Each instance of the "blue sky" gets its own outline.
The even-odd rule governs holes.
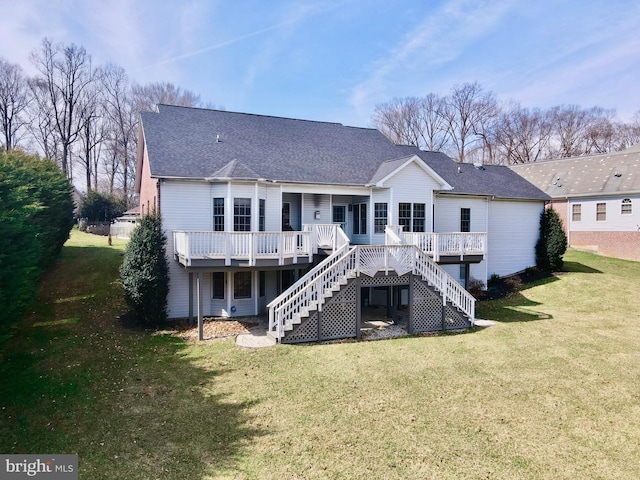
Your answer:
[[[124,67],[132,79],[139,82],[169,81],[200,94],[203,101],[234,111],[339,122],[349,125],[368,126],[375,105],[395,97],[447,94],[453,85],[475,80],[503,101],[513,99],[530,108],[574,103],[586,107],[596,105],[617,110],[619,118],[627,121],[640,106],[640,4],[637,0],[585,1],[540,0],[445,0],[441,1],[321,0],[228,0],[222,1],[188,0],[0,0],[0,11],[4,18],[0,31],[0,55],[33,73],[27,56],[47,36],[57,42],[82,44],[97,63],[114,62]]]

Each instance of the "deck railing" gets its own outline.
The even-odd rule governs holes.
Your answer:
[[[400,239],[402,244],[411,245],[415,245],[432,257],[435,261],[439,261],[442,256],[457,256],[462,257],[470,255],[486,255],[487,251],[487,233],[483,232],[451,232],[445,233],[419,232],[403,232],[396,226],[388,226],[386,230],[386,239],[387,244],[396,244],[396,238]]]
[[[255,265],[256,260],[263,259],[278,259],[281,264],[284,259],[293,259],[297,261],[298,257],[309,257],[313,255],[314,251],[310,232],[223,232],[201,231],[173,231],[174,256],[186,266],[191,266],[193,260],[206,260],[213,259],[224,260],[226,265],[230,265],[232,260],[245,260],[251,265]]]
[[[249,265],[255,265],[257,260],[266,259],[278,260],[281,265],[285,259],[291,259],[295,262],[301,257],[310,257],[317,252],[319,248],[330,249],[334,251],[349,243],[349,239],[338,225],[334,224],[324,225],[304,225],[304,231],[270,232],[224,232],[202,231],[173,231],[174,257],[186,266],[191,266],[193,260],[224,260],[226,265],[230,265],[233,260],[247,261]]]

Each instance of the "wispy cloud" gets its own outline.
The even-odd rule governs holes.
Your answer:
[[[513,1],[494,1],[450,0],[439,9],[428,13],[404,38],[383,57],[378,59],[371,67],[368,77],[353,88],[350,100],[351,105],[361,111],[371,111],[374,103],[401,93],[397,91],[393,92],[393,87],[397,87],[398,75],[409,76],[418,72],[424,73],[443,64],[454,61],[476,40],[496,28],[513,6]]]

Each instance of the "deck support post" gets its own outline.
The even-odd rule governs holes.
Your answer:
[[[361,338],[361,327],[362,315],[361,308],[362,304],[361,299],[361,277],[357,276],[355,279],[356,293],[356,337],[359,341]]]
[[[189,306],[188,321],[188,325],[193,325],[193,273],[189,271],[188,276],[188,296]]]
[[[202,306],[203,302],[202,295],[202,272],[198,270],[197,277],[197,306],[198,328],[198,338],[201,342],[203,339],[203,317]]]
[[[414,310],[413,306],[414,292],[414,284],[416,276],[415,277],[413,273],[409,273],[409,278],[408,301],[408,334],[414,334]]]

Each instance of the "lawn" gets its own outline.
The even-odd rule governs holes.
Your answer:
[[[5,331],[0,340],[0,453],[79,453],[80,479],[348,478],[452,478],[477,479],[640,478],[640,270],[640,264],[575,252],[567,253],[566,272],[529,286],[508,298],[479,304],[478,315],[498,322],[493,327],[456,334],[356,343],[352,342],[301,346],[284,345],[258,350],[237,349],[232,339],[190,344],[169,333],[135,330],[122,327],[116,317],[125,310],[117,279],[123,244],[107,246],[104,238],[73,232],[53,270],[43,279],[39,302],[25,321]]]

